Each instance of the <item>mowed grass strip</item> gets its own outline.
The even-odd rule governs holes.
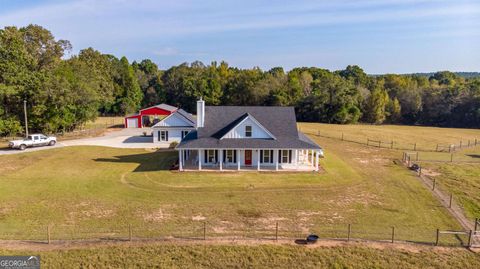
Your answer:
[[[0,237],[15,239],[46,239],[46,225],[52,225],[52,239],[68,239],[128,235],[128,226],[133,227],[134,236],[142,237],[169,235],[202,237],[204,221],[207,226],[207,236],[273,236],[278,221],[281,236],[302,237],[311,232],[317,233],[324,237],[346,237],[347,224],[351,224],[354,237],[374,239],[389,239],[391,226],[396,226],[398,239],[428,242],[434,242],[436,229],[458,229],[459,225],[413,175],[402,166],[395,163],[397,152],[323,138],[312,137],[326,149],[326,158],[321,161],[322,173],[265,173],[261,172],[225,173],[180,173],[166,170],[177,157],[175,152],[155,152],[138,149],[118,149],[99,147],[71,147],[0,157],[2,164],[0,168]]]
[[[307,248],[302,246],[280,245],[261,245],[253,246],[231,245],[186,245],[164,244],[165,245],[142,246],[100,247],[85,249],[78,249],[55,251],[14,251],[0,250],[0,255],[39,255],[41,260],[41,266],[47,268],[466,268],[480,268],[480,255],[464,249],[447,249],[439,250],[429,249],[418,251],[407,251],[399,249],[389,248],[379,249],[362,246],[346,246]]]

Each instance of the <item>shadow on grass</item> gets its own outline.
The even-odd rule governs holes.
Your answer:
[[[98,158],[93,160],[97,162],[122,163],[135,163],[139,165],[132,172],[146,172],[153,171],[170,170],[171,167],[178,158],[178,154],[175,152],[155,151],[155,152],[138,154],[115,156],[112,158]]]
[[[468,156],[472,158],[480,158],[480,154],[466,154],[466,156]]]

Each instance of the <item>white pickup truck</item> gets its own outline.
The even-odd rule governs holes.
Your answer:
[[[46,136],[42,134],[31,134],[33,135],[29,135],[26,139],[20,140],[16,140],[10,141],[9,146],[10,148],[15,149],[24,150],[28,147],[45,146],[53,146],[55,145],[57,140],[56,137],[52,137]]]

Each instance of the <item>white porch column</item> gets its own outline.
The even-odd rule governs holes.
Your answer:
[[[219,149],[219,160],[220,158],[219,163],[219,168],[221,172],[223,169],[223,150],[221,149]]]
[[[179,150],[179,171],[183,171],[183,151],[181,150]]]
[[[295,151],[295,162],[296,170],[298,170],[299,166],[299,151],[297,148]]]
[[[198,170],[202,170],[202,163],[201,165],[202,161],[202,150],[199,149],[198,152],[198,157],[197,155],[198,159]]]
[[[239,172],[240,168],[240,158],[241,160],[240,155],[240,151],[238,148],[236,151],[237,156],[236,154],[237,165],[237,169]]]
[[[318,151],[315,151],[315,171],[316,171],[320,170],[318,169],[319,161],[319,155]]]
[[[279,158],[280,150],[276,150],[273,152],[276,152],[275,161],[275,170],[278,171],[279,165],[279,161],[278,163]]]
[[[257,170],[260,170],[260,149],[258,149],[257,152]]]

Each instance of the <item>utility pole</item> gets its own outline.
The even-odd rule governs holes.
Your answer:
[[[24,100],[24,110],[25,126],[25,137],[28,137],[28,128],[27,113],[27,102],[28,101]]]

